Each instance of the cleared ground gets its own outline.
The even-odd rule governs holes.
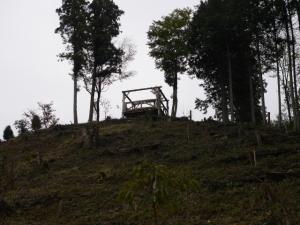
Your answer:
[[[20,225],[99,225],[152,224],[151,205],[138,205],[135,209],[118,200],[117,195],[125,183],[131,179],[130,173],[133,167],[145,160],[164,165],[178,173],[190,176],[199,181],[199,190],[185,195],[173,195],[177,203],[174,207],[159,207],[159,222],[163,225],[185,225],[189,224],[198,225],[260,225],[300,224],[300,136],[283,134],[273,129],[255,129],[248,126],[227,126],[213,122],[197,122],[178,121],[174,122],[160,121],[117,121],[100,123],[98,146],[91,147],[87,142],[85,125],[75,126],[61,126],[35,134],[24,135],[9,142],[0,144],[1,192],[4,200],[0,204],[0,216],[3,224]],[[263,144],[257,147],[257,131]],[[256,167],[253,152],[256,148]]]

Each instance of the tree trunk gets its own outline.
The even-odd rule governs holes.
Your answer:
[[[100,120],[100,104],[102,88],[102,82],[101,77],[99,77],[98,86],[97,95],[96,108],[97,122],[101,121]]]
[[[229,121],[228,113],[227,98],[228,100],[227,96],[225,84],[225,82],[223,79],[222,86],[222,91],[221,89],[222,93],[222,100],[221,98],[222,104],[222,119],[224,123],[228,123]]]
[[[297,13],[298,23],[299,31],[300,29],[300,1],[298,0],[296,3],[296,9]]]
[[[278,114],[279,112],[278,117],[279,126],[281,129],[282,125],[282,116],[281,103],[282,105],[281,100],[281,87],[280,83],[281,81],[280,76],[279,63],[279,59],[277,55],[276,57],[276,62],[277,76],[277,80],[278,96]],[[277,48],[277,43],[276,45],[276,50]]]
[[[262,67],[260,51],[259,41],[257,39],[257,52],[258,56],[259,70],[259,81],[260,85],[261,105],[262,121],[263,125],[266,125],[266,114],[265,97],[265,90],[263,76]]]
[[[251,115],[251,119],[253,124],[255,125],[256,123],[255,108],[254,97],[253,84],[252,77],[249,69],[249,85],[250,99]]]
[[[290,42],[291,41],[290,38],[289,28],[288,15],[287,7],[285,4],[283,11],[284,9],[284,22],[286,34],[286,38],[288,54],[288,66],[289,74],[290,92],[292,103],[293,112],[294,118],[294,128],[296,131],[298,130],[297,125],[297,120],[298,122],[297,116],[298,116],[296,112],[296,105],[294,93],[294,87],[292,63],[292,56]]]
[[[273,36],[275,45],[276,63],[277,80],[278,96],[278,121],[280,129],[282,126],[282,120],[281,97],[281,81],[280,74],[279,61],[278,44],[278,36],[277,34],[278,30],[276,26],[276,18],[274,15],[273,22]],[[272,1],[273,10],[277,10],[275,8],[274,0],[272,0]]]
[[[294,29],[292,21],[292,16],[290,12],[289,14],[289,21],[291,33],[291,38],[292,52],[293,70],[293,78],[294,84],[295,90],[294,88],[295,94],[295,110],[296,108],[295,115],[296,115],[295,117],[296,123],[295,121],[296,126],[296,130],[299,130],[299,106],[298,91],[296,66],[296,55],[295,46],[296,42],[294,33]],[[289,0],[288,3],[289,5]]]
[[[231,54],[230,49],[228,43],[226,43],[227,54],[228,68],[228,73],[229,79],[228,77],[229,83],[229,103],[230,101],[229,108],[231,118],[231,122],[234,122],[235,118],[234,117],[234,110],[233,93],[233,89],[232,72],[232,67]]]
[[[78,81],[77,74],[74,74],[73,79],[74,85],[73,89],[74,87],[73,100],[73,110],[74,124],[77,125],[78,123],[78,119],[77,104],[77,98],[78,94],[77,96],[78,90]]]
[[[284,90],[285,98],[286,105],[288,113],[289,123],[291,123],[292,122],[291,109],[290,99],[288,87],[288,79],[285,74],[283,74],[282,85]]]
[[[92,122],[93,121],[94,103],[95,90],[96,84],[96,65],[94,65],[93,73],[92,78],[92,85],[91,92],[90,105],[89,118],[88,122]]]
[[[176,72],[174,76],[173,91],[173,102],[172,109],[171,118],[176,118],[177,113],[178,99],[177,93],[178,91],[178,76]]]

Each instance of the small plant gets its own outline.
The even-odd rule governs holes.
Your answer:
[[[159,219],[158,211],[159,207],[176,204],[177,197],[179,193],[186,192],[190,190],[194,190],[198,188],[198,183],[193,179],[188,179],[176,172],[163,165],[148,162],[144,162],[134,168],[131,175],[131,179],[126,183],[119,193],[119,199],[135,207],[136,209],[139,204],[147,205],[151,207],[153,214],[154,225],[158,225],[158,217]]]
[[[7,126],[4,131],[3,134],[3,136],[4,140],[8,141],[9,140],[15,137],[14,136],[14,135],[12,130],[10,126]]]

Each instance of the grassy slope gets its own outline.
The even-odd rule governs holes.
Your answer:
[[[41,132],[38,137],[32,135],[24,136],[0,145],[0,161],[2,165],[2,184],[7,184],[4,198],[14,211],[6,218],[8,224],[15,225],[19,224],[50,225],[60,224],[85,225],[108,224],[112,225],[133,224],[150,224],[151,215],[149,211],[135,211],[117,201],[116,196],[120,188],[128,179],[132,167],[143,160],[164,164],[177,171],[187,171],[200,182],[200,191],[181,199],[181,203],[174,209],[160,209],[160,224],[194,224],[235,225],[284,224],[288,221],[292,224],[299,224],[300,212],[300,137],[287,136],[268,129],[261,130],[263,145],[258,151],[257,166],[253,166],[250,157],[256,142],[254,131],[246,127],[241,128],[211,123],[192,123],[189,144],[186,137],[187,122],[156,122],[138,121],[140,122],[101,123],[101,145],[95,149],[88,149],[83,143],[83,128],[70,126]],[[37,150],[41,151],[44,165],[41,169],[37,164]],[[15,171],[8,171],[14,161]],[[154,149],[146,146],[160,145]],[[9,177],[16,176],[13,183]],[[147,205],[139,208],[147,209]]]

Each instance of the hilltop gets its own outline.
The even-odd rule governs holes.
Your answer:
[[[274,224],[300,224],[300,137],[294,134],[284,134],[272,128],[254,128],[248,125],[226,125],[212,121],[202,122],[174,121],[116,121],[99,123],[99,142],[97,146],[89,146],[86,142],[86,125],[77,125],[59,126],[33,134],[23,135],[8,142],[0,144],[0,152],[2,195],[4,200],[0,204],[0,216],[4,225],[52,225],[56,224],[71,225],[99,225],[152,224],[152,213],[143,205],[136,211],[116,198],[123,184],[129,180],[131,171],[134,166],[145,160],[164,165],[178,173],[184,171],[199,182],[199,190],[186,196],[178,196],[181,200],[179,205],[173,209],[163,208],[159,210],[160,224],[180,225],[193,224],[227,225]],[[254,159],[254,149],[256,154],[256,163]]]

